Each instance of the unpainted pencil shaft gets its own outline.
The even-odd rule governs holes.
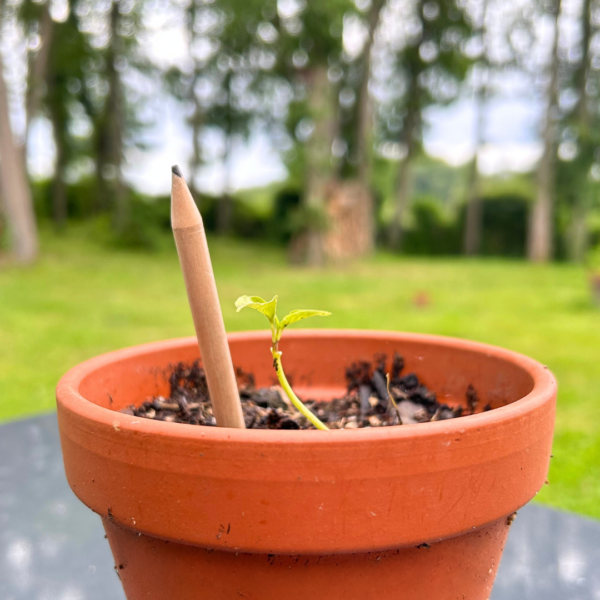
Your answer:
[[[186,183],[177,167],[173,167],[172,184],[171,218],[173,231],[199,345],[212,403],[213,411],[218,426],[240,428],[245,428],[236,380],[226,334],[202,219]]]

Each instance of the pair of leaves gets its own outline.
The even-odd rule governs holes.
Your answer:
[[[246,307],[254,309],[265,315],[269,320],[277,333],[275,342],[279,339],[283,329],[291,324],[304,319],[315,316],[329,316],[331,312],[316,310],[293,310],[280,321],[276,315],[276,311],[278,296],[274,296],[272,300],[266,301],[260,297],[244,295],[238,298],[235,303],[238,312]]]

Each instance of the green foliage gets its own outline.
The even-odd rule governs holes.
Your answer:
[[[412,226],[408,227],[404,234],[404,240],[403,244],[404,250],[407,254],[430,255],[460,254],[461,250],[461,235],[460,226],[456,219],[452,220],[446,215],[440,202],[433,197],[423,197],[415,200],[411,206],[412,220]]]
[[[526,248],[527,227],[530,205],[528,199],[514,195],[485,197],[483,201],[483,216],[481,253],[485,255],[519,257],[525,256]],[[465,216],[461,214],[461,223],[464,223]]]
[[[54,140],[57,152],[57,165],[58,177],[64,178],[66,168],[80,168],[94,156],[90,133],[82,124],[88,125],[91,114],[89,87],[90,68],[98,54],[97,49],[93,48],[81,22],[80,10],[84,4],[84,0],[72,0],[67,18],[62,22],[51,22],[50,41],[43,39],[42,43],[49,44],[46,72],[36,74],[44,80],[35,80],[33,68],[29,69],[27,82],[29,95],[35,90],[45,90],[40,95],[41,106],[37,108],[45,113],[52,123]],[[20,20],[28,31],[41,33],[42,23],[48,18],[49,2],[40,2],[26,0],[20,4],[19,15]],[[28,115],[30,119],[38,115]]]
[[[294,228],[294,220],[292,215],[299,209],[301,202],[301,194],[297,189],[289,188],[284,188],[275,195],[273,203],[272,216],[269,233],[271,238],[275,241],[280,243],[287,244],[295,233]]]
[[[307,215],[316,215],[311,224],[316,227],[325,227],[325,221],[319,219],[319,213],[307,211],[300,206],[300,192],[289,188],[275,192],[275,198],[270,202],[268,197],[274,190],[256,191],[247,197],[243,193],[232,197],[232,224],[230,232],[233,237],[258,240],[269,243],[286,244],[293,234],[303,231],[307,224]],[[484,182],[484,201],[482,255],[524,257],[528,213],[531,198],[510,190],[521,190],[527,194],[529,188],[523,183],[495,185]],[[464,225],[464,208],[454,209],[453,193],[442,200],[437,195],[420,194],[415,198],[407,224],[404,252],[413,255],[427,255],[460,254],[462,250],[462,229]],[[170,216],[170,201],[169,196],[149,197],[129,191],[129,199],[131,223],[120,235],[110,234],[111,225],[109,220],[104,220],[102,239],[106,242],[129,248],[154,250],[161,246],[160,235],[171,235]],[[95,180],[89,177],[66,186],[69,215],[73,221],[86,219],[107,213],[98,212],[96,205]],[[34,200],[38,219],[50,219],[52,214],[52,181],[44,180],[33,184]],[[216,232],[219,198],[201,195],[198,201],[207,232]],[[427,189],[427,170],[424,165],[416,172],[417,187]],[[445,174],[440,165],[444,181],[459,183],[462,172]],[[558,248],[563,248],[560,238],[565,236],[565,226],[557,222]],[[384,221],[378,224],[382,231],[385,226]]]
[[[329,0],[325,2],[314,2],[298,3],[299,10],[284,15],[280,20],[279,32],[280,38],[278,43],[280,58],[280,69],[284,72],[298,74],[305,70],[309,70],[319,65],[337,64],[340,60],[343,47],[343,22],[350,14],[358,12],[355,3],[351,0]]]
[[[409,31],[407,26],[398,24],[406,40],[390,59],[394,64],[393,76],[380,83],[388,87],[389,99],[379,109],[379,132],[382,139],[420,146],[422,139],[423,112],[429,105],[448,103],[456,98],[472,61],[465,53],[463,47],[472,33],[472,24],[467,16],[465,3],[455,0],[443,0],[434,4],[420,0],[414,3],[414,18],[411,22],[411,28],[418,22],[418,30]]]
[[[404,251],[408,254],[433,256],[440,255],[458,255],[462,253],[462,244],[466,215],[466,206],[461,206],[457,213],[452,215],[447,207],[434,197],[422,197],[416,199],[412,205],[410,223],[404,234]],[[497,195],[482,198],[483,208],[481,256],[491,256],[523,257],[525,254],[528,216],[530,207],[530,199],[516,195]]]
[[[272,215],[261,215],[246,203],[233,200],[231,223],[225,229],[240,237],[268,239],[283,243],[306,229],[325,229],[324,214],[299,208],[311,157],[305,154],[310,127],[301,135],[299,125],[316,121],[308,103],[316,69],[327,68],[331,91],[330,108],[337,140],[347,144],[343,156],[331,157],[331,177],[352,177],[357,172],[353,149],[357,135],[359,94],[364,77],[365,55],[350,56],[344,48],[344,27],[366,26],[377,3],[343,0],[278,2],[274,0],[200,0],[156,6],[143,0],[121,1],[71,0],[65,21],[53,23],[47,71],[41,80],[42,100],[38,114],[51,119],[57,155],[57,182],[35,198],[39,213],[50,218],[63,182],[77,182],[65,186],[68,217],[85,219],[122,203],[131,222],[119,225],[119,237],[127,247],[147,247],[165,219],[154,223],[155,207],[141,204],[123,183],[122,165],[128,148],[148,144],[141,133],[154,115],[149,90],[164,89],[180,102],[181,109],[194,129],[195,168],[209,159],[204,134],[220,130],[225,141],[222,157],[226,166],[233,147],[258,127],[269,134],[282,151],[290,171],[288,184],[293,190],[278,197]],[[384,18],[394,14],[398,22],[379,41],[372,71],[376,128],[371,134],[371,142],[415,143],[416,155],[422,140],[425,109],[455,100],[474,60],[499,68],[490,57],[478,58],[467,48],[482,35],[472,20],[477,8],[461,0],[415,1],[402,7],[404,18],[398,18],[398,3],[385,3]],[[589,105],[587,126],[578,115],[580,103],[574,101],[561,108],[559,142],[575,144],[577,151],[573,160],[557,162],[557,245],[561,256],[575,207],[597,208],[598,184],[590,178],[591,168],[600,169],[600,121],[592,108],[599,77],[593,68],[581,73],[582,61],[561,59],[560,92],[574,99],[584,87]],[[436,196],[442,203],[457,206],[464,196],[464,171],[424,157],[414,165],[415,226],[408,234],[410,251],[439,253],[458,248],[458,238],[445,207],[440,211],[423,198]],[[150,60],[143,46],[146,14],[166,9],[173,18],[183,20],[190,38],[190,56],[179,66],[162,70]],[[507,63],[521,64],[534,46],[523,43],[524,23],[553,12],[556,2],[529,8],[500,30]],[[27,58],[32,66],[40,46],[38,36],[49,5],[46,0],[24,0],[4,5],[7,16],[17,15],[28,38]],[[522,225],[512,232],[486,237],[483,252],[521,255]],[[379,197],[389,199],[399,165],[377,157],[373,179]],[[517,202],[509,212],[508,204],[489,206],[490,217],[507,225],[522,222],[522,206]],[[220,203],[209,199],[202,205],[208,230],[216,230]],[[484,196],[529,195],[524,190],[484,190]],[[511,38],[521,39],[519,52]],[[35,83],[29,68],[29,87]],[[531,189],[532,179],[521,178]]]
[[[76,221],[93,217],[98,213],[96,204],[97,198],[96,178],[88,177],[82,177],[76,182],[67,184],[65,191],[67,202],[67,212],[70,219]],[[31,186],[35,209],[38,218],[43,219],[51,219],[53,215],[54,189],[54,181],[50,179],[34,181]]]
[[[65,190],[68,213],[72,222],[88,219],[94,220],[98,225],[100,231],[99,238],[105,243],[123,248],[129,248],[139,250],[156,250],[160,245],[158,241],[165,232],[170,232],[170,199],[166,197],[151,198],[130,190],[126,190],[128,206],[130,212],[128,222],[122,230],[115,231],[110,219],[108,208],[98,211],[97,202],[97,187],[95,178],[87,177],[66,186]],[[46,220],[52,218],[54,189],[52,180],[44,180],[33,183],[32,188],[35,209],[38,219]]]
[[[158,235],[166,233],[171,235],[170,212],[170,196],[151,197],[126,189],[131,222],[120,232],[110,236],[118,246],[152,250],[156,248],[155,240]],[[283,240],[279,236],[282,226],[269,209],[256,210],[252,202],[238,197],[232,197],[232,213],[231,236],[247,239],[271,240],[280,244]],[[66,186],[67,208],[71,221],[94,219],[109,214],[108,207],[98,208],[97,203],[97,191],[96,180],[91,177],[86,177]],[[35,209],[38,219],[46,220],[52,218],[53,204],[53,180],[33,181],[32,188]],[[206,231],[213,232],[217,231],[217,215],[219,198],[208,196],[198,196],[197,201],[201,211]],[[113,229],[110,221],[105,220],[107,230]]]
[[[115,246],[135,250],[157,251],[161,245],[161,234],[165,230],[164,220],[159,217],[170,207],[169,203],[152,201],[141,198],[135,198],[130,203],[130,212],[128,220],[120,230],[112,230],[112,234],[109,239]]]
[[[260,0],[215,0],[211,2],[192,0],[185,8],[185,23],[192,49],[199,46],[204,48],[203,56],[199,58],[193,50],[190,57],[192,65],[186,64],[184,68],[172,67],[165,75],[165,81],[170,92],[182,103],[194,139],[193,169],[197,168],[206,161],[206,151],[202,142],[202,135],[209,131],[219,130],[225,141],[221,158],[227,167],[234,142],[238,142],[248,136],[253,126],[273,120],[264,108],[269,100],[270,91],[267,81],[273,78],[271,72],[276,61],[274,46],[277,34],[274,24],[277,16],[276,2]],[[228,229],[231,223],[223,223]]]
[[[434,198],[446,209],[459,204],[464,198],[466,194],[466,188],[467,170],[466,166],[453,167],[444,161],[422,154],[415,157],[412,167],[411,186],[411,195],[414,200],[426,198]],[[384,222],[388,221],[393,211],[393,202],[395,201],[396,185],[399,162],[378,157],[374,162],[374,174],[373,179],[376,190],[386,201],[383,206],[382,218]],[[496,195],[495,187],[484,195]],[[510,181],[515,178],[511,176]]]
[[[344,54],[343,38],[344,24],[351,17],[359,16],[360,12],[353,0],[329,0],[312,2],[298,2],[294,10],[282,12],[278,20],[277,63],[276,72],[282,81],[281,89],[291,96],[287,104],[285,125],[289,137],[295,144],[284,156],[289,169],[291,182],[303,190],[306,185],[306,173],[315,167],[327,169],[330,162],[321,158],[318,165],[315,161],[315,154],[307,154],[308,139],[314,141],[319,136],[329,136],[325,128],[318,126],[308,135],[305,128],[330,120],[345,119],[339,97],[339,91],[354,84],[349,79],[348,58]],[[320,78],[326,68],[330,89],[325,93],[315,81]],[[340,123],[339,135],[348,138],[349,130]],[[288,3],[288,9],[292,7],[294,3]],[[329,160],[336,161],[331,154]]]
[[[293,235],[308,231],[326,231],[329,224],[327,216],[323,206],[311,206],[302,204],[292,211],[289,217],[288,227]]]
[[[93,0],[74,0],[69,3],[67,18],[61,22],[50,21],[48,30],[41,30],[50,3],[25,0],[21,6],[20,19],[28,32],[44,33],[42,53],[48,52],[47,65],[38,70],[29,68],[29,88],[42,89],[41,104],[29,118],[34,119],[40,111],[51,121],[56,151],[56,172],[52,197],[52,214],[60,220],[66,204],[68,216],[82,216],[71,212],[72,199],[65,196],[65,184],[76,172],[83,173],[76,180],[87,179],[91,170],[95,175],[93,213],[100,208],[114,210],[114,225],[121,235],[129,236],[125,229],[136,230],[138,224],[125,221],[132,213],[127,205],[130,195],[123,183],[122,165],[126,148],[144,145],[139,135],[146,123],[143,117],[147,98],[138,82],[155,71],[145,52],[141,50],[142,14],[146,1],[100,3]],[[31,67],[35,58],[35,52],[30,52]]]
[[[160,86],[177,99],[194,130],[194,169],[210,158],[204,135],[219,130],[225,140],[222,157],[227,167],[232,149],[254,130],[266,131],[280,148],[289,168],[288,190],[278,195],[273,212],[266,215],[233,197],[231,211],[219,209],[228,205],[209,198],[200,202],[208,231],[220,228],[236,236],[286,243],[297,233],[327,228],[324,212],[300,206],[311,165],[306,143],[316,116],[324,107],[308,107],[316,71],[326,68],[332,94],[324,93],[337,142],[343,142],[348,150],[326,162],[329,177],[355,177],[358,168],[354,156],[365,55],[350,56],[344,48],[344,27],[366,27],[379,0],[370,3],[345,0],[278,2],[274,0],[203,0],[155,6],[143,0],[121,1],[71,0],[65,21],[55,22],[49,42],[48,69],[43,75],[40,114],[51,119],[56,150],[57,177],[53,187],[35,190],[37,213],[51,219],[65,195],[68,217],[82,220],[113,209],[132,221],[120,223],[114,215],[111,227],[118,227],[118,243],[135,248],[152,247],[157,230],[165,228],[164,208],[141,200],[125,186],[122,169],[128,148],[145,146],[144,128],[156,115],[149,94]],[[376,126],[369,136],[373,148],[384,142],[407,146],[414,141],[412,155],[419,156],[426,107],[456,100],[474,60],[492,69],[522,63],[533,46],[521,40],[520,51],[512,42],[525,34],[525,22],[553,12],[557,2],[525,10],[498,29],[508,57],[501,66],[489,57],[477,57],[468,49],[482,35],[472,16],[480,9],[460,0],[414,1],[397,12],[398,3],[384,3],[384,19],[393,14],[398,23],[379,41],[371,72]],[[590,176],[594,167],[600,173],[600,121],[592,108],[599,77],[593,68],[582,73],[580,60],[561,61],[560,93],[575,99],[583,88],[589,104],[587,121],[579,116],[581,103],[573,101],[561,107],[559,142],[576,146],[575,158],[556,162],[556,248],[562,258],[576,207],[598,211],[598,183]],[[421,155],[412,168],[413,196],[417,200],[407,238],[410,253],[460,252],[461,212],[452,213],[465,197],[465,171]],[[499,191],[500,178],[484,181],[485,198],[504,196],[505,200],[486,203],[484,254],[523,255],[524,207],[519,198],[530,196],[533,177],[509,177],[509,188],[518,179],[524,188]],[[190,56],[177,67],[163,69],[152,63],[143,47],[146,14],[167,9],[184,22],[190,39]],[[27,59],[32,67],[40,46],[38,36],[49,5],[46,0],[24,0],[3,6],[7,16],[17,15],[28,38]],[[381,219],[387,221],[399,163],[376,157],[372,181],[378,198],[385,199]],[[28,85],[32,88],[34,69],[30,68]],[[223,216],[231,215],[231,222],[223,227]],[[444,205],[438,211],[433,196]],[[328,128],[313,130],[314,136]]]

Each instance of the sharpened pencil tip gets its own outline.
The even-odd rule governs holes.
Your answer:
[[[178,165],[173,165],[172,168],[172,173],[177,176],[179,177],[183,177],[182,173]]]

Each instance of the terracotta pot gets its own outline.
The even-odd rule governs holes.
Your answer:
[[[81,364],[66,374],[58,385],[58,416],[67,478],[75,494],[102,518],[128,600],[321,600],[409,599],[413,600],[488,599],[513,513],[529,501],[545,482],[551,449],[556,386],[552,373],[532,359],[498,348],[456,339],[384,332],[308,330],[286,333],[282,346],[287,366],[300,395],[323,398],[344,392],[344,368],[351,362],[398,350],[406,359],[406,372],[414,371],[445,401],[462,404],[468,384],[474,385],[484,405],[489,402],[496,410],[453,420],[397,427],[323,432],[239,430],[156,422],[121,414],[114,411],[168,389],[165,373],[172,363],[198,358],[195,338],[155,343],[110,353]],[[229,339],[235,364],[255,373],[258,385],[272,384],[268,332],[233,334]]]

